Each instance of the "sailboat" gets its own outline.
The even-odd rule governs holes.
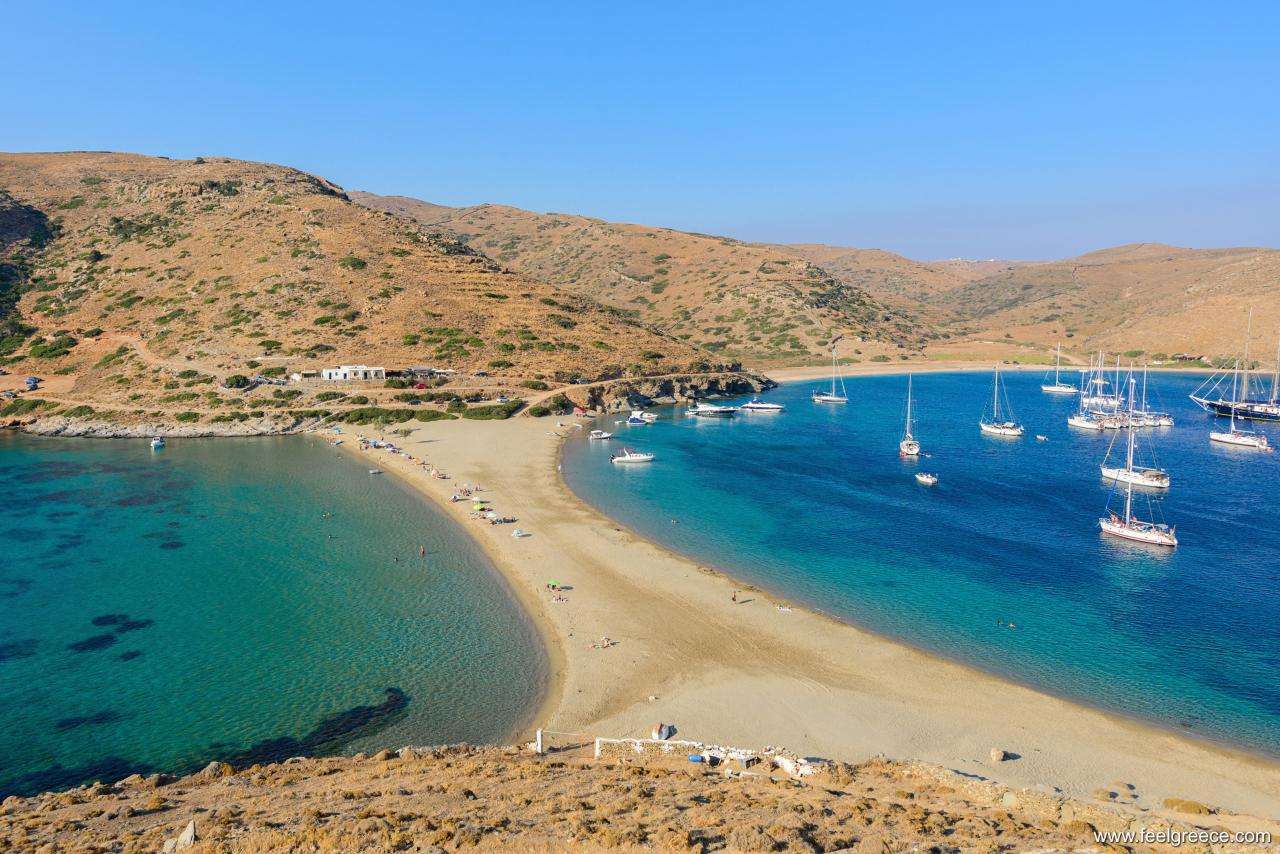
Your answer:
[[[1236,409],[1234,405],[1230,410],[1230,429],[1226,431],[1211,431],[1209,435],[1210,441],[1240,447],[1249,447],[1264,451],[1271,451],[1266,435],[1255,431],[1241,429],[1236,426]],[[1232,400],[1233,404],[1238,401],[1238,392],[1239,384],[1238,379],[1233,379]],[[1239,376],[1240,364],[1238,360],[1236,364],[1235,377]],[[1247,358],[1247,343],[1246,345],[1246,360]]]
[[[1054,379],[1052,383],[1043,383],[1041,387],[1043,392],[1051,394],[1068,395],[1073,395],[1079,393],[1079,389],[1072,385],[1062,382],[1060,376],[1061,346],[1060,343],[1057,347],[1055,362]]]
[[[1243,386],[1238,383],[1240,367],[1238,362],[1232,372],[1233,386],[1231,400],[1224,399],[1220,390],[1226,378],[1225,373],[1216,373],[1207,379],[1190,395],[1190,399],[1203,409],[1219,416],[1230,416],[1243,420],[1280,421],[1280,401],[1277,396],[1280,389],[1280,341],[1277,342],[1277,364],[1273,373],[1270,396],[1265,399],[1256,399],[1251,396],[1248,378],[1248,339],[1251,335],[1252,308],[1247,325],[1245,352],[1245,369]],[[1216,398],[1210,396],[1216,393]]]
[[[1122,516],[1110,511],[1107,516],[1099,519],[1099,525],[1104,533],[1133,541],[1168,547],[1176,547],[1178,542],[1174,528],[1164,524],[1139,519],[1133,515],[1133,491],[1134,483],[1132,479],[1135,435],[1132,424],[1126,429],[1127,439],[1127,451],[1125,471],[1130,478],[1125,480],[1125,498]]]
[[[900,455],[906,457],[915,457],[919,455],[921,450],[920,443],[914,438],[912,430],[912,376],[908,373],[908,393],[904,433],[899,445]]]
[[[832,352],[832,370],[830,392],[815,390],[812,394],[812,400],[816,403],[847,403],[848,399],[843,377],[839,372],[837,361],[837,349],[833,343]],[[840,394],[836,393],[837,378],[840,385]]]
[[[994,374],[992,417],[989,421],[984,414],[979,423],[980,429],[985,434],[1009,437],[1019,437],[1023,435],[1025,428],[1010,418],[1002,418],[1000,406],[1000,372],[997,364]]]
[[[1107,480],[1156,489],[1168,489],[1171,482],[1169,474],[1164,470],[1156,467],[1134,466],[1132,459],[1134,453],[1130,450],[1128,463],[1123,467],[1107,465],[1115,442],[1114,438],[1100,467],[1102,476]],[[1134,429],[1144,424],[1135,413],[1133,407],[1133,385],[1135,381],[1130,377],[1129,416],[1126,427],[1131,447],[1134,443],[1132,436]]]

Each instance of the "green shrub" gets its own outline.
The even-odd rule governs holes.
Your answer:
[[[528,415],[535,417],[544,417],[552,414],[551,410],[546,405],[538,405],[530,408],[528,411]]]
[[[240,374],[233,374],[226,377],[224,381],[224,387],[232,389],[240,389],[248,387],[250,383],[248,377]]]
[[[6,405],[0,408],[0,416],[18,416],[27,414],[36,410],[44,405],[46,401],[30,398],[18,398],[10,402]]]
[[[890,361],[890,357],[888,355],[880,354],[870,358],[870,362],[886,362]]]
[[[179,422],[188,423],[200,421],[200,413],[190,411],[186,411],[176,414],[175,419]]]
[[[459,398],[455,398],[450,400],[446,407],[446,411],[453,413],[462,413],[466,411],[467,407],[466,403]]]
[[[543,391],[547,390],[551,387],[546,383],[540,380],[525,380],[520,383],[520,386],[526,388],[534,390]]]
[[[62,414],[66,417],[71,418],[88,417],[93,415],[96,410],[86,405],[78,405],[67,410]]]
[[[315,400],[318,402],[325,402],[343,399],[347,396],[345,393],[336,391],[325,391],[316,395]]]
[[[516,399],[500,404],[471,407],[462,412],[463,418],[477,420],[500,420],[509,418],[517,412],[524,404],[523,400]]]
[[[488,367],[495,369],[503,369],[512,367],[514,363],[510,361],[502,359],[495,359],[488,362]]]
[[[353,255],[349,254],[338,261],[339,266],[351,270],[360,270],[366,268],[367,264],[365,260]]]

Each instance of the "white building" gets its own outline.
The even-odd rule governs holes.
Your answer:
[[[330,368],[322,370],[322,379],[332,381],[369,380],[384,380],[386,376],[385,368],[362,365],[342,365],[335,368]]]

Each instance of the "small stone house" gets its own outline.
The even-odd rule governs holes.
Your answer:
[[[327,368],[322,371],[322,378],[329,381],[382,380],[386,379],[386,371],[384,367],[377,367],[362,365],[343,365],[333,368]]]

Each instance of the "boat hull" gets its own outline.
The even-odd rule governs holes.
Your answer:
[[[1103,479],[1125,483],[1131,483],[1136,486],[1158,489],[1167,489],[1170,485],[1170,479],[1167,473],[1150,470],[1137,470],[1129,471],[1125,469],[1105,466],[1100,466]]]
[[[1176,547],[1178,543],[1175,533],[1170,529],[1159,528],[1154,526],[1138,525],[1127,525],[1121,521],[1104,518],[1099,520],[1099,524],[1103,533],[1120,538],[1136,542],[1166,547]]]
[[[1193,396],[1191,399],[1207,411],[1218,416],[1229,417],[1234,413],[1235,418],[1239,420],[1251,420],[1275,422],[1280,422],[1280,404],[1272,404],[1268,402],[1235,402],[1224,400],[1210,400]]]
[[[1210,432],[1209,437],[1211,442],[1237,447],[1249,448],[1266,451],[1270,450],[1269,444],[1266,437],[1258,435],[1244,436],[1232,433]]]
[[[1024,433],[1024,429],[1020,426],[1012,426],[1001,424],[996,424],[980,423],[980,429],[983,434],[1012,438],[1021,437]]]
[[[1043,384],[1041,387],[1043,393],[1062,395],[1074,395],[1079,393],[1079,389],[1070,385],[1062,384]]]
[[[830,394],[816,394],[811,397],[814,403],[837,403],[841,404],[849,402],[848,401],[847,397],[828,395]]]

